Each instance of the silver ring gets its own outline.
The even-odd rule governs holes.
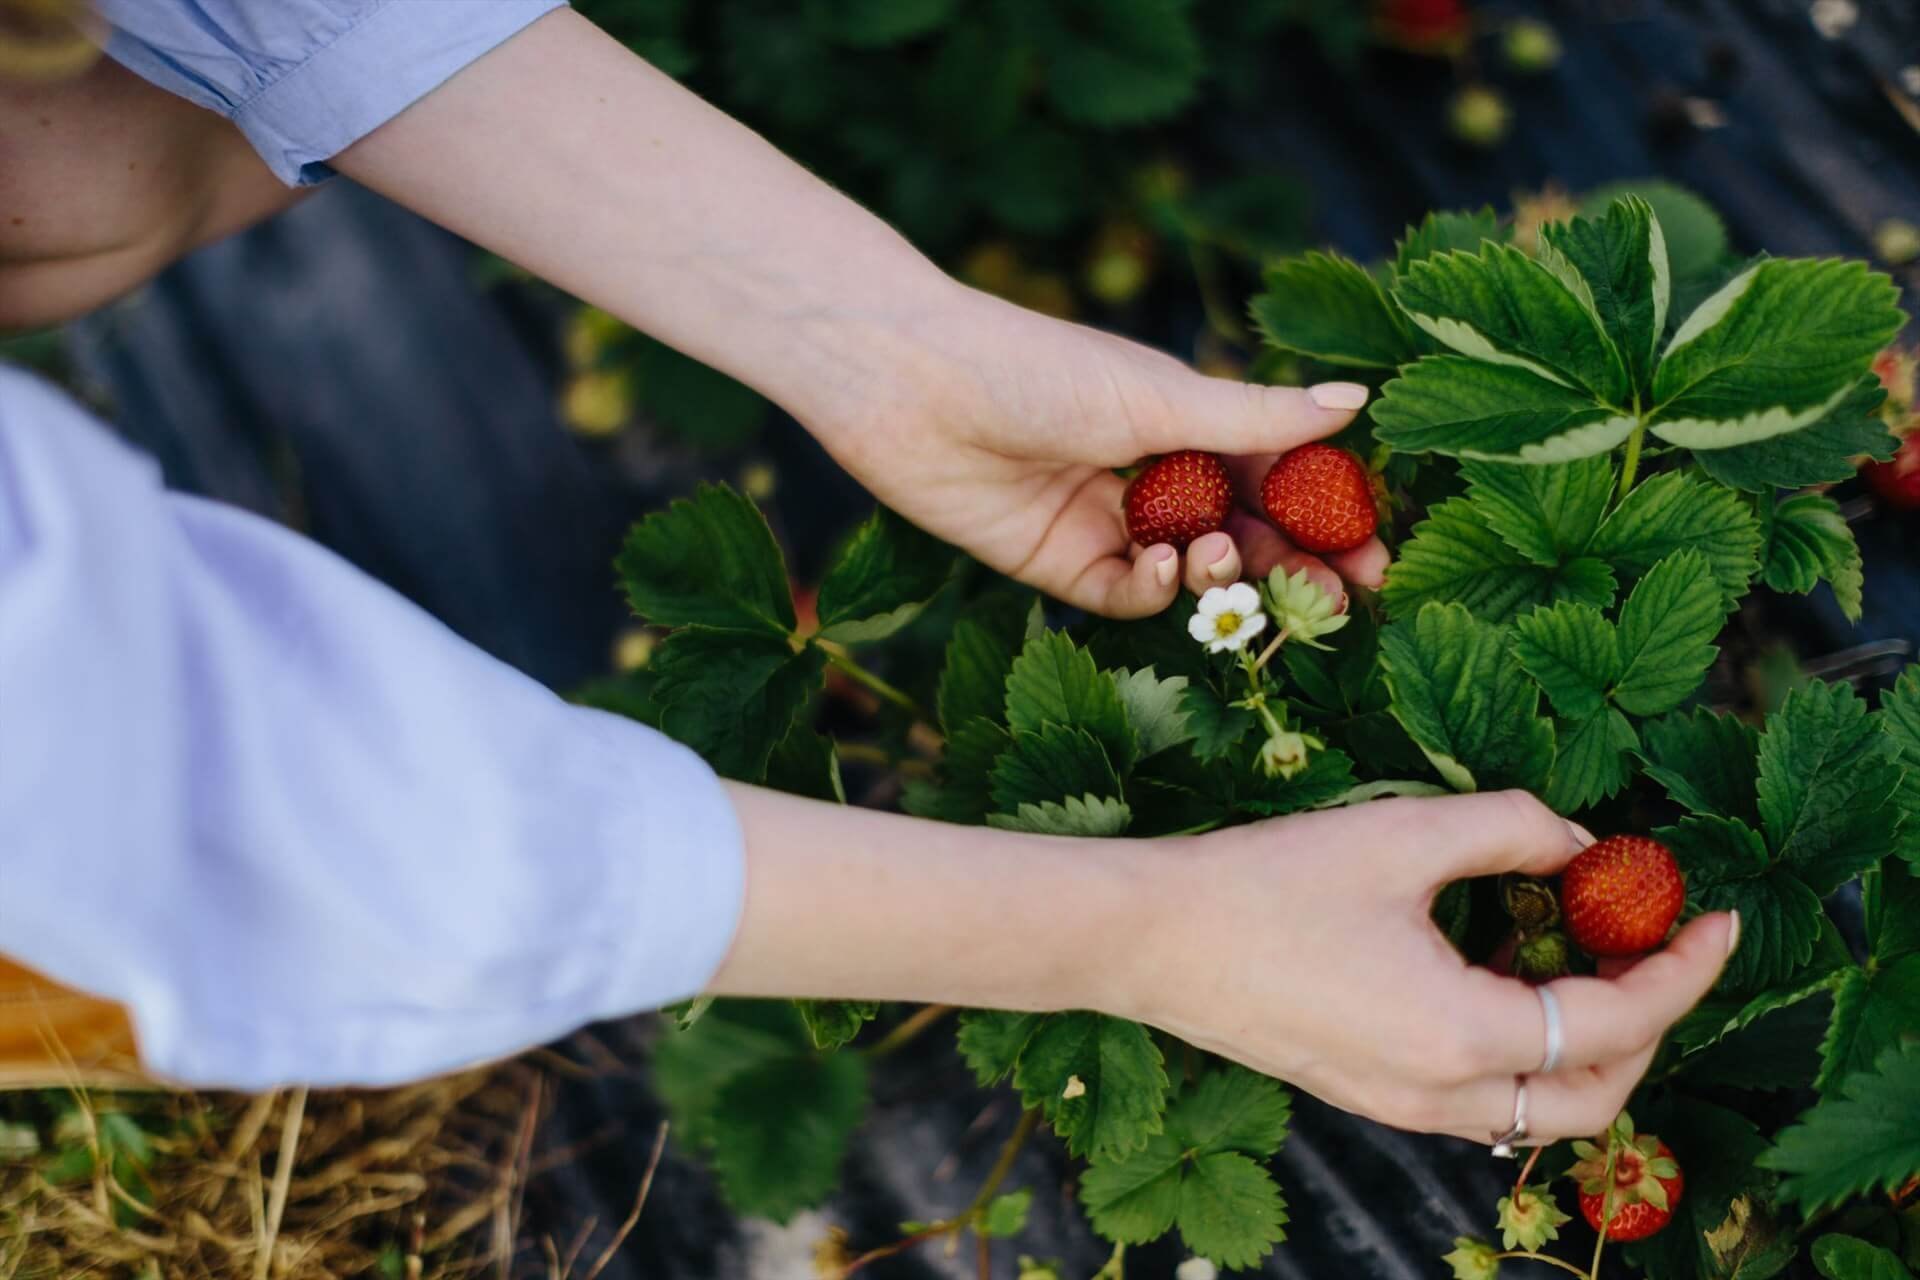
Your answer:
[[[1518,1158],[1517,1146],[1529,1137],[1527,1125],[1528,1100],[1526,1079],[1525,1075],[1516,1075],[1515,1080],[1516,1089],[1514,1113],[1511,1127],[1504,1133],[1493,1134],[1492,1155],[1499,1158]]]
[[[1561,1063],[1564,1047],[1564,1033],[1561,1007],[1554,992],[1546,984],[1535,988],[1541,1004],[1546,1026],[1545,1055],[1537,1074],[1552,1073]]]

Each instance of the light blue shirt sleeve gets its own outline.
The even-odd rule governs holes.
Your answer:
[[[276,175],[290,185],[309,185],[332,174],[325,161],[381,125],[536,19],[565,4],[565,0],[95,0],[112,29],[107,54],[148,81],[229,118],[241,129]]]
[[[659,1006],[698,992],[723,961],[742,907],[744,862],[737,819],[720,781],[694,754],[643,725],[568,703],[461,640],[423,612],[316,545],[250,514],[163,490],[154,467],[48,384],[0,366],[0,951],[62,982],[127,1005],[147,1068],[191,1086],[380,1085],[421,1077],[549,1041],[589,1021]]]

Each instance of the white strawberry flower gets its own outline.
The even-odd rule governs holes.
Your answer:
[[[1267,622],[1258,591],[1247,583],[1236,583],[1228,587],[1208,589],[1199,599],[1197,611],[1189,622],[1190,634],[1211,653],[1243,650],[1251,640],[1265,629]]]
[[[1182,1261],[1175,1269],[1176,1280],[1217,1280],[1218,1272],[1216,1265],[1208,1259],[1195,1256]]]

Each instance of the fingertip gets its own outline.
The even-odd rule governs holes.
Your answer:
[[[1378,589],[1384,584],[1386,572],[1391,562],[1391,553],[1382,541],[1376,536],[1351,551],[1339,553],[1328,557],[1328,562],[1347,582],[1371,589]]]
[[[1205,535],[1191,544],[1186,551],[1186,585],[1196,596],[1211,588],[1225,585],[1238,579],[1242,565],[1238,549],[1232,537],[1223,531]]]
[[[1173,586],[1178,572],[1179,553],[1172,545],[1161,543],[1148,548],[1140,558],[1140,562],[1150,575],[1154,586],[1163,591]],[[1171,599],[1171,591],[1166,593]]]

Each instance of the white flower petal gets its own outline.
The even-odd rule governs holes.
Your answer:
[[[1244,618],[1234,637],[1237,647],[1242,647],[1265,629],[1268,620],[1264,613],[1254,613]]]
[[[1210,641],[1207,645],[1208,653],[1218,653],[1231,650],[1236,650],[1242,646],[1230,637],[1221,637]]]
[[[1196,641],[1206,643],[1215,639],[1217,630],[1212,616],[1201,613],[1197,613],[1190,618],[1188,623],[1190,634]]]
[[[1224,589],[1216,588],[1208,592],[1210,596],[1214,590],[1222,591],[1227,608],[1242,615],[1261,613],[1261,604],[1259,594],[1253,586],[1244,582],[1237,582]]]
[[[1200,598],[1197,606],[1199,615],[1207,617],[1212,617],[1231,608],[1231,595],[1229,589],[1216,587],[1207,590]]]

